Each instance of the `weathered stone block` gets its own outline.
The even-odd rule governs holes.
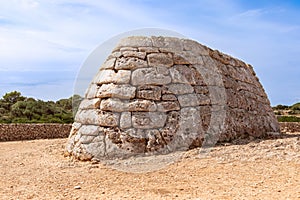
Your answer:
[[[107,60],[102,64],[102,65],[100,69],[102,70],[107,69],[114,69],[114,65],[115,65],[116,58],[111,58]]]
[[[184,94],[194,93],[194,89],[191,85],[187,84],[168,84],[170,85],[163,86],[163,93],[168,94],[173,94],[177,95]]]
[[[195,86],[193,87],[195,92],[195,93],[200,94],[207,95],[209,92],[208,88],[205,86]]]
[[[83,109],[81,110],[88,109],[98,109],[100,105],[100,99],[96,98],[92,99],[85,99],[82,101],[81,102],[79,106],[79,109]]]
[[[118,126],[119,120],[119,114],[117,113],[106,112],[99,110],[81,110],[80,112],[79,110],[75,118],[75,121],[80,123],[84,125],[89,125],[108,126]]]
[[[185,51],[190,51],[196,54],[200,55],[204,55],[208,56],[209,54],[209,50],[206,46],[202,45],[195,41],[186,39],[181,40],[183,41],[183,47]]]
[[[148,100],[142,100],[136,99],[138,100],[135,100],[129,103],[129,111],[135,112],[142,111],[147,112],[151,112],[156,111],[157,107],[155,103],[155,102]]]
[[[182,52],[183,50],[183,45],[179,38],[171,37],[158,37],[152,36],[154,37],[151,37],[153,44],[153,46],[158,47],[161,49],[164,49],[170,52],[171,51],[176,51]]]
[[[152,101],[148,100],[142,100],[138,99],[131,101],[122,101],[119,99],[114,98],[110,98],[108,99],[104,99],[101,101],[100,108],[102,110],[114,112],[123,112],[130,111],[134,112],[139,111],[144,111],[146,112],[155,111],[157,107],[156,108],[156,104]]]
[[[131,81],[132,85],[146,85],[150,84],[155,85],[163,85],[171,83],[171,77],[170,77],[168,69],[164,67],[157,67],[155,68],[146,68],[136,69],[136,70],[132,72],[132,76]]]
[[[140,52],[153,53],[159,53],[159,51],[157,47],[140,47],[138,48]]]
[[[181,95],[177,96],[179,103],[181,107],[197,106],[199,105],[199,103],[198,98],[196,94],[184,94],[186,95]]]
[[[180,110],[180,107],[178,102],[176,101],[167,101],[163,102],[157,103],[157,111],[162,112],[166,112],[171,111]]]
[[[98,91],[99,87],[97,84],[91,84],[87,90],[85,94],[85,98],[91,99],[96,98],[96,95]]]
[[[136,47],[124,47],[120,48],[120,50],[121,54],[126,51],[133,51],[137,52],[138,50],[138,48]]]
[[[111,83],[122,84],[126,84],[130,82],[131,72],[132,71],[126,70],[120,70],[116,72],[113,70],[101,70],[95,78],[93,82],[97,84],[104,84]]]
[[[138,68],[143,68],[148,67],[148,66],[147,62],[141,59],[134,57],[121,57],[123,58],[118,58],[116,62],[115,69],[119,70],[124,69],[128,69],[132,70]]]
[[[161,87],[157,86],[147,85],[142,85],[144,86],[139,86],[137,90],[137,96],[135,97],[139,98],[153,100],[160,100],[161,96]]]
[[[80,135],[93,136],[98,136],[100,133],[101,127],[100,127],[96,125],[82,125],[78,131],[78,132]]]
[[[99,118],[98,114],[99,110],[94,109],[90,109],[88,110],[78,110],[75,117],[75,122],[82,123],[80,124],[86,125],[90,125],[88,124],[95,125],[99,125]]]
[[[185,65],[174,65],[173,67],[169,69],[171,77],[172,77],[172,82],[175,83],[184,83],[194,85],[196,84],[195,75],[193,70],[189,67]]]
[[[168,116],[164,113],[160,112],[136,112],[132,113],[132,124],[134,128],[144,129],[148,129],[159,128],[164,127],[167,117]]]
[[[123,47],[152,47],[152,42],[151,38],[140,36],[130,36],[132,37],[127,37],[120,40],[120,41],[117,45],[115,49],[116,50],[117,50]]]
[[[109,99],[104,99],[102,100],[100,105],[100,109],[105,111],[118,112],[128,111],[129,109],[129,101],[121,101],[120,99],[116,98],[107,98]]]
[[[110,83],[112,84],[103,84],[99,89],[96,96],[102,98],[110,97],[111,98],[129,99],[133,99],[135,96],[136,91],[136,87],[126,84],[118,85],[114,84]]]
[[[188,51],[182,51],[180,55],[176,54],[175,55],[174,64],[196,64],[203,65],[204,63],[201,55],[198,55],[192,52]]]
[[[176,95],[172,94],[166,94],[162,95],[162,100],[165,101],[176,101],[177,99]]]
[[[132,126],[131,113],[132,112],[122,112],[120,118],[120,128],[122,129],[126,129],[131,127]]]
[[[144,60],[146,56],[146,52],[142,52],[130,51],[125,51],[121,53],[123,54],[122,55],[125,57],[131,57],[138,58]]]
[[[172,57],[172,55],[164,53],[152,53],[148,55],[147,54],[147,59],[149,66],[156,67],[171,67],[174,63]]]
[[[98,115],[99,115],[99,125],[105,127],[115,127],[119,126],[120,113],[119,115],[119,113],[115,113],[100,111]]]

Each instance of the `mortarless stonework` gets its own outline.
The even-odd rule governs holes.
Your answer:
[[[167,153],[178,150],[185,150],[189,148],[212,145],[218,141],[227,141],[242,137],[262,137],[268,132],[279,132],[279,126],[271,108],[268,98],[251,65],[190,40],[167,37],[143,37],[135,36],[122,39],[100,68],[90,85],[76,115],[69,138],[67,149],[68,153],[82,160],[123,157],[139,154]]]

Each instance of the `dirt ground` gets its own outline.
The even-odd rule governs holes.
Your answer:
[[[300,132],[282,136],[276,139],[272,139],[245,141],[239,141],[235,144],[221,144],[211,149],[209,153],[199,155],[199,149],[191,150],[185,153],[181,159],[159,170],[143,173],[122,172],[100,163],[79,162],[63,155],[66,139],[38,140],[28,141],[6,142],[0,143],[0,199],[152,199],[271,199],[300,199]]]

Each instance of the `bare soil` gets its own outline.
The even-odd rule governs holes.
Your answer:
[[[141,173],[122,172],[100,163],[80,162],[64,156],[66,139],[39,140],[10,142],[0,142],[0,199],[152,199],[276,199],[300,199],[300,133],[293,133],[271,139],[242,140],[232,144],[221,144],[211,149],[210,153],[199,155],[199,149],[191,150],[185,153],[181,159],[157,171]]]

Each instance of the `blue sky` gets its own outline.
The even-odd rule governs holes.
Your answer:
[[[234,0],[194,0],[186,1],[164,0],[118,0],[101,1],[67,0],[54,0],[50,1],[42,0],[0,0],[0,96],[10,91],[18,90],[24,95],[46,100],[55,100],[69,97],[73,94],[74,82],[83,62],[97,46],[114,36],[131,30],[150,27],[173,30],[212,48],[220,50],[253,65],[256,72],[268,95],[272,105],[283,104],[292,104],[300,101],[300,1]]]

